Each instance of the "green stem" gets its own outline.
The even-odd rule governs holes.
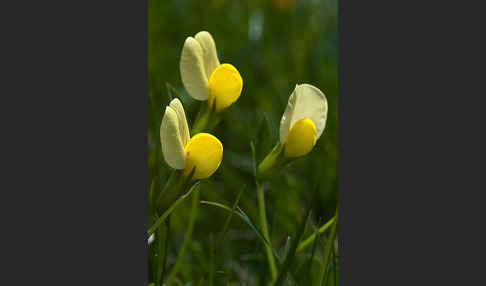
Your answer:
[[[193,231],[197,215],[199,203],[199,197],[200,191],[195,192],[192,198],[192,203],[191,210],[188,227],[185,235],[184,240],[179,251],[175,264],[171,272],[167,281],[167,286],[171,286],[180,267],[181,267],[184,256]]]
[[[334,242],[337,228],[338,216],[338,211],[336,208],[336,213],[334,217],[334,222],[330,233],[328,239],[327,243],[325,247],[324,255],[325,255],[324,259],[323,268],[321,272],[319,283],[318,285],[321,286],[324,280],[324,276],[326,276],[328,264],[331,252],[331,247],[334,247]]]
[[[266,215],[263,188],[261,184],[257,183],[257,190],[258,202],[260,222],[264,238],[271,244],[271,241],[269,235]],[[277,277],[277,270],[272,252],[270,245],[265,244],[266,253],[270,269],[272,280],[273,282]]]

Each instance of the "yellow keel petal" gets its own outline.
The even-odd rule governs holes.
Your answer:
[[[193,179],[202,179],[210,177],[218,168],[222,160],[223,150],[222,143],[213,135],[206,133],[199,133],[192,138],[191,138],[185,147],[186,157],[186,165],[184,171],[185,176],[189,175],[193,168],[196,167]]]
[[[310,152],[313,148],[316,142],[316,127],[313,121],[308,118],[304,118],[294,123],[290,129],[285,142],[285,146],[284,155],[287,157],[297,157],[305,155]]]
[[[242,78],[240,74],[236,68],[230,64],[222,64],[215,69],[212,73],[209,79],[209,103],[211,107],[216,99],[216,111],[220,111],[223,109],[228,107],[232,104],[238,99],[241,94],[243,83]]]

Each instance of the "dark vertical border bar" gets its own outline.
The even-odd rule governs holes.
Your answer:
[[[484,46],[483,41],[484,23],[483,9],[461,4],[435,1],[349,1],[339,0],[339,15],[339,223],[340,285],[484,285],[483,265],[484,239],[482,233],[484,222],[484,200],[478,196],[484,191],[484,150],[484,119],[484,104],[478,102],[484,92]],[[347,9],[344,20],[344,5]]]
[[[343,127],[345,128],[343,122],[344,101],[343,100],[344,89],[343,80],[343,26],[343,21],[344,1],[340,0],[338,3],[338,122],[339,126],[338,133],[339,148],[338,165],[337,167],[338,171],[338,228],[337,230],[338,234],[339,270],[339,285],[347,285],[343,274],[343,258],[345,257],[344,253],[343,240],[344,236],[343,225],[344,224],[343,217],[345,215],[343,206],[345,202],[344,195],[344,189],[343,187],[344,183],[343,152],[344,148]],[[347,273],[345,268],[344,273]]]
[[[147,0],[137,1],[82,1],[78,2],[52,1],[12,3],[15,7],[2,7],[2,20],[7,31],[2,39],[2,67],[8,70],[1,86],[2,100],[12,99],[6,103],[2,102],[2,123],[7,123],[10,134],[3,133],[2,143],[9,143],[8,147],[2,146],[3,171],[0,202],[4,227],[0,244],[4,268],[1,272],[0,285],[147,285],[147,137],[147,21]]]

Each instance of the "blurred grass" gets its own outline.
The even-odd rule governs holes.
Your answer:
[[[297,83],[309,83],[321,89],[326,95],[329,107],[326,129],[312,152],[289,165],[265,185],[266,206],[272,244],[278,250],[283,249],[288,237],[296,233],[308,209],[312,208],[312,221],[325,223],[333,217],[337,200],[338,125],[337,119],[338,93],[337,0],[312,1],[284,0],[260,1],[253,0],[243,1],[216,0],[200,1],[177,0],[149,0],[148,23],[148,108],[148,162],[149,166],[148,181],[156,197],[166,182],[171,170],[165,163],[161,154],[159,130],[164,108],[169,102],[166,83],[170,83],[181,95],[189,123],[195,119],[200,103],[189,97],[183,88],[179,71],[180,54],[185,38],[203,30],[209,31],[214,37],[221,63],[231,63],[240,71],[244,82],[242,95],[235,104],[226,111],[222,121],[212,133],[220,139],[224,146],[223,163],[214,175],[200,184],[200,199],[232,206],[243,186],[247,186],[238,204],[253,221],[258,221],[257,197],[252,175],[250,142],[255,141],[258,163],[273,147],[278,139],[278,126],[289,96]],[[232,218],[223,245],[217,245],[218,250],[215,259],[214,285],[259,285],[268,280],[269,276],[263,245],[255,234],[242,220]],[[200,205],[192,237],[177,278],[194,286],[204,279],[201,285],[208,285],[211,247],[210,234],[219,235],[229,214],[221,209]],[[168,273],[172,269],[187,228],[191,204],[187,199],[171,215],[171,238],[168,246],[167,261]],[[298,254],[294,269],[308,262],[313,247],[309,247]],[[318,244],[321,249],[316,251],[312,271],[317,276],[323,259],[323,245]],[[315,231],[307,227],[303,239]],[[154,224],[154,217],[149,213],[149,225]],[[153,281],[153,273],[149,272],[149,281]]]

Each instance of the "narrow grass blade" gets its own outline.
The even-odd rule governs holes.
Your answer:
[[[164,252],[162,270],[161,280],[162,282],[164,278],[166,273],[167,261],[168,249],[170,238],[171,231],[170,230],[170,214],[165,223],[166,225],[166,235],[165,239]]]
[[[255,146],[253,141],[251,141],[250,144],[251,149],[252,153],[252,166],[253,176],[255,179],[256,184],[257,173],[256,156]]]
[[[213,286],[214,282],[214,271],[215,273],[214,261],[215,251],[213,234],[211,232],[210,237],[210,262],[209,281],[209,286]]]
[[[182,264],[182,261],[184,257],[186,249],[192,235],[198,211],[199,199],[200,192],[195,192],[192,200],[191,211],[188,225],[186,233],[183,242],[181,246],[174,266],[167,280],[167,286],[170,286],[175,279],[176,281],[176,275],[178,271]]]
[[[181,202],[183,202],[193,191],[197,189],[199,185],[199,181],[198,180],[189,190],[189,191],[180,197],[163,213],[161,217],[157,219],[157,220],[152,227],[151,226],[147,233],[148,237],[159,227],[161,223],[165,221],[165,220]]]
[[[282,259],[280,257],[273,248],[268,240],[264,238],[264,237],[262,234],[252,222],[250,218],[248,216],[241,208],[237,207],[238,212],[240,213],[242,218],[259,236],[263,241],[270,249],[274,257],[278,260]]]
[[[166,253],[165,244],[167,243],[168,239],[168,232],[165,233],[165,236],[162,228],[158,228],[155,234],[157,241],[157,264],[155,276],[156,278],[156,285],[162,285],[163,276],[164,268]]]
[[[280,254],[281,259],[285,259],[287,256],[289,252],[291,243],[292,240],[290,236],[288,236],[285,244]],[[278,261],[282,264],[284,262],[282,261]]]
[[[274,286],[280,286],[285,281],[287,274],[287,273],[290,269],[291,266],[295,259],[296,255],[296,250],[299,242],[303,234],[309,217],[311,212],[309,208],[306,214],[304,220],[300,225],[295,237],[295,239],[291,244],[291,246],[289,252],[286,257],[279,274]]]
[[[316,250],[318,245],[319,239],[319,229],[311,223],[310,224],[314,230],[314,234],[316,235],[316,239],[314,239],[313,245],[310,257],[307,260],[301,267],[299,270],[298,275],[299,282],[303,285],[314,285],[312,281],[313,281],[312,274],[312,268],[314,260]],[[321,225],[321,220],[320,218],[317,225]]]
[[[297,249],[297,253],[301,251],[306,247],[310,245],[315,239],[317,234],[316,235],[316,232],[300,243]],[[331,227],[336,219],[336,215],[335,217],[331,218],[326,224],[319,228],[318,233],[321,234],[326,231],[329,227]]]
[[[203,204],[215,206],[225,210],[229,212],[232,212],[242,219],[255,233],[260,240],[261,240],[264,245],[269,245],[268,241],[264,238],[262,234],[258,229],[253,223],[250,218],[245,214],[241,208],[237,207],[235,211],[234,211],[229,207],[225,205],[216,202],[206,201],[202,201],[199,203]],[[271,250],[273,254],[277,260],[280,260],[280,256],[276,253],[274,249]]]
[[[331,249],[334,245],[334,241],[336,233],[337,226],[338,210],[336,210],[336,212],[335,217],[334,215],[335,220],[333,224],[326,244],[324,254],[324,258],[323,267],[321,271],[320,280],[319,285],[321,285],[324,280],[324,276],[326,276],[327,272],[328,264],[331,252]]]
[[[195,172],[195,166],[191,171],[188,176],[184,176],[182,170],[174,170],[171,174],[163,189],[159,193],[158,197],[155,203],[156,210],[158,214],[169,209],[171,205],[187,191],[190,187],[194,185],[192,178]]]
[[[203,204],[215,206],[223,209],[229,212],[232,212],[232,209],[229,207],[223,204],[215,202],[201,200],[200,203]],[[241,213],[240,215],[237,211],[233,212],[241,217]]]
[[[311,256],[307,263],[308,275],[308,277],[311,277],[311,271],[312,265],[314,258],[316,249],[318,244],[319,238],[319,231],[316,227],[315,233],[314,233],[316,238],[315,238],[312,249]],[[319,224],[320,226],[321,221],[319,218],[318,226]]]
[[[232,210],[228,216],[223,227],[223,229],[218,240],[217,245],[221,245],[227,232],[232,218],[240,199],[243,193],[246,188],[246,184],[240,191],[238,194],[236,199],[233,205]]]
[[[151,213],[153,209],[154,193],[155,192],[154,189],[155,189],[156,177],[152,180],[149,190],[148,199],[149,208],[149,212]]]

